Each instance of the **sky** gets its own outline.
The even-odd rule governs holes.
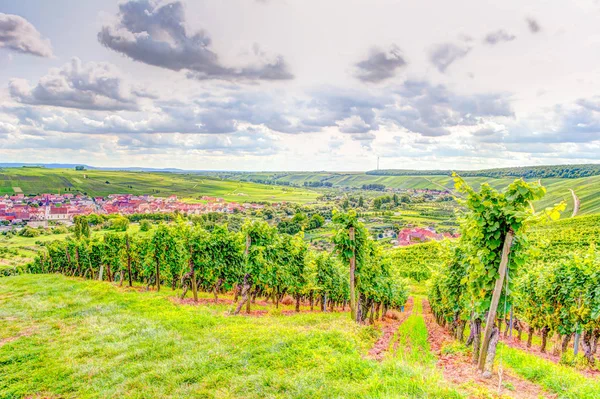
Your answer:
[[[554,164],[600,163],[600,0],[491,1],[289,0],[130,1],[0,0],[0,162],[75,163],[109,167],[142,167],[217,170],[300,170],[361,171],[379,168],[414,169],[467,169]]]

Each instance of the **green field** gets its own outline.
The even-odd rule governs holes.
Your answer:
[[[157,196],[177,195],[182,198],[198,198],[202,196],[210,196],[221,197],[230,201],[242,202],[261,201],[276,202],[285,201],[306,203],[315,200],[319,194],[309,190],[257,184],[253,183],[232,181],[195,174],[184,174],[149,172],[100,171],[77,171],[68,169],[20,168],[5,168],[0,170],[0,194],[15,194],[14,186],[20,188],[24,194],[61,193],[69,192],[74,193],[81,192],[93,196],[106,196],[110,194],[124,193],[139,194],[153,194]]]
[[[454,388],[445,383],[433,364],[424,367],[399,358],[390,358],[380,363],[364,357],[379,333],[372,327],[355,325],[345,313],[309,313],[282,315],[274,311],[262,317],[227,316],[228,305],[177,305],[166,299],[174,293],[167,289],[160,293],[122,289],[105,282],[86,281],[55,275],[25,275],[0,279],[0,398],[38,397],[83,398],[347,398],[461,398]]]

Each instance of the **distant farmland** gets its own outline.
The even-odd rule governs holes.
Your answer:
[[[238,173],[228,174],[229,179],[240,179],[265,182],[269,181],[279,184],[291,184],[303,186],[304,183],[325,182],[331,183],[334,188],[360,188],[364,185],[373,184],[383,184],[386,188],[403,189],[430,189],[434,190],[453,189],[454,183],[452,177],[445,175],[407,176],[372,175],[360,172],[263,172],[261,173]],[[550,206],[565,199],[568,206],[565,214],[570,214],[573,207],[573,201],[569,190],[573,189],[581,201],[581,206],[579,214],[589,214],[600,213],[600,176],[577,178],[547,178],[541,179],[542,183],[548,190],[546,197],[536,205],[537,208]],[[487,183],[498,189],[504,188],[515,180],[515,177],[492,178],[488,177],[466,177],[465,180],[477,190],[482,183]]]
[[[227,200],[240,202],[259,201],[267,201],[272,202],[287,201],[304,203],[314,201],[319,194],[307,189],[266,185],[249,182],[239,182],[202,175],[149,172],[100,171],[78,171],[67,169],[24,168],[0,168],[0,195],[17,193],[32,194],[67,192],[75,193],[79,192],[94,196],[105,196],[116,193],[151,194],[158,196],[176,195],[182,198],[197,198],[205,195],[225,198]]]

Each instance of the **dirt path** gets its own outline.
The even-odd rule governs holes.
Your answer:
[[[424,300],[424,318],[428,330],[430,347],[438,359],[437,367],[441,368],[445,379],[465,389],[471,397],[477,398],[482,397],[479,387],[484,387],[496,397],[501,398],[511,397],[517,399],[557,398],[556,395],[548,393],[539,386],[516,376],[505,370],[500,370],[502,375],[501,382],[498,372],[490,379],[483,378],[480,373],[467,355],[460,353],[443,353],[442,349],[446,344],[456,342],[446,329],[437,324],[430,310],[429,303]]]
[[[573,189],[570,189],[573,198],[574,204],[574,209],[573,207],[572,217],[574,217],[578,214],[580,207],[580,201]]]
[[[392,318],[384,317],[382,325],[382,334],[380,337],[368,353],[367,358],[379,361],[383,360],[383,359],[390,348],[390,343],[401,324],[412,314],[413,304],[413,299],[411,296],[407,301],[404,312],[398,313],[397,318]]]

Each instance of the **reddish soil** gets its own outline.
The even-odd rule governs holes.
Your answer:
[[[382,332],[381,336],[368,353],[367,357],[374,360],[380,361],[384,358],[390,347],[390,343],[399,327],[412,313],[413,303],[413,299],[411,296],[408,300],[405,306],[405,311],[398,314],[397,318],[392,318],[384,317],[381,324]]]
[[[505,344],[509,346],[535,355],[542,358],[553,362],[559,364],[561,359],[560,355],[554,354],[551,352],[542,353],[539,347],[534,345],[533,344],[531,348],[527,348],[526,340],[521,341],[514,337],[511,338],[503,336],[501,340]],[[600,370],[588,369],[582,369],[572,368],[587,377],[596,377],[600,376]],[[548,347],[551,351],[552,343],[549,339]]]
[[[16,340],[22,337],[30,336],[35,332],[35,328],[34,327],[30,327],[20,332],[16,335],[11,337],[0,339],[0,347],[1,347],[6,344]]]
[[[473,386],[482,386],[497,397],[510,397],[518,399],[556,398],[556,394],[550,394],[537,385],[522,379],[506,370],[501,370],[488,379],[482,377],[476,366],[471,363],[470,357],[460,353],[442,353],[442,349],[446,344],[456,341],[446,329],[438,325],[430,311],[429,303],[424,300],[424,316],[429,336],[428,340],[432,351],[438,359],[437,366],[442,369],[445,379],[465,389],[470,396],[474,398],[481,397],[481,392],[474,390]],[[506,388],[499,389],[500,383],[512,386],[510,390]],[[501,371],[501,383],[499,375]]]
[[[256,316],[258,317],[267,315],[272,311],[276,309],[273,303],[270,303],[264,300],[256,300],[251,306],[251,311],[248,315],[245,310],[245,306],[239,314],[241,315],[250,316]],[[214,299],[204,298],[199,298],[197,302],[192,299],[194,298],[187,297],[183,299],[179,297],[169,297],[168,299],[173,303],[180,305],[187,305],[194,306],[215,304]],[[301,303],[302,307],[298,313],[293,309],[284,309],[280,308],[280,314],[283,315],[289,316],[301,313],[321,313],[321,310],[316,305],[313,311],[307,309],[309,305],[308,303]],[[232,306],[236,304],[232,299],[226,298],[219,298],[216,304]],[[348,308],[343,309],[338,307],[332,310],[336,312],[349,312]],[[257,304],[259,306],[266,306],[270,309],[256,309]],[[331,308],[328,308],[327,312],[331,312]]]

